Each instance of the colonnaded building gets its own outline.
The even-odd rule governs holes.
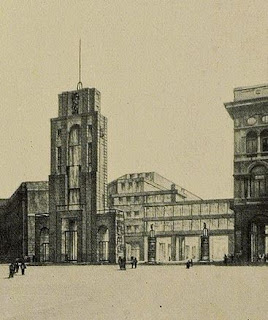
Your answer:
[[[119,256],[129,259],[134,256],[140,261],[154,261],[159,262],[193,260],[204,260],[202,236],[205,225],[206,261],[222,260],[225,254],[233,255],[243,261],[254,261],[268,253],[268,138],[268,85],[234,89],[234,101],[224,104],[234,122],[234,199],[225,199],[205,200],[154,172],[136,173],[127,174],[107,184],[107,120],[101,113],[101,93],[96,89],[83,88],[80,84],[75,91],[64,92],[59,95],[58,117],[51,120],[51,170],[48,181],[30,182],[23,182],[9,199],[0,199],[0,259],[5,262],[25,255],[35,262],[87,262],[91,263],[116,262]]]

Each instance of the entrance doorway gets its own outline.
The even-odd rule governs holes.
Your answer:
[[[41,262],[45,262],[49,261],[49,229],[47,228],[42,228],[40,232],[40,260]]]
[[[73,219],[62,219],[62,260],[64,261],[68,261],[72,262],[77,261],[77,221]]]
[[[266,261],[266,259],[268,252],[268,217],[263,215],[258,215],[251,220],[250,227],[249,235],[250,243],[250,261],[253,262],[262,262]]]
[[[171,260],[171,237],[158,237],[156,241],[156,260],[160,262],[166,262]]]
[[[101,262],[105,261],[109,261],[109,231],[107,227],[103,225],[98,230],[97,238],[98,242],[98,260]]]

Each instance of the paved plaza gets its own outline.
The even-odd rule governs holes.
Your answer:
[[[0,265],[0,300],[1,308],[0,319],[18,319],[22,320],[39,319],[129,319],[192,319],[219,320],[223,319],[248,320],[263,320],[268,319],[268,267],[239,267],[195,266],[188,270],[183,266],[140,266],[136,269],[118,270],[117,266],[84,266],[80,265],[62,266],[28,266],[25,276],[21,276],[21,272],[12,279],[8,279],[8,265]]]

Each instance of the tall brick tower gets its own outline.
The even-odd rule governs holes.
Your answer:
[[[108,260],[109,256],[107,247],[111,236],[108,226],[98,229],[98,215],[105,212],[107,204],[107,120],[101,113],[101,93],[94,88],[79,88],[76,90],[59,94],[59,102],[58,117],[51,120],[51,173],[49,177],[50,248],[50,260],[54,262],[67,261],[83,261],[94,262],[101,259]]]
[[[254,262],[264,260],[264,256],[268,254],[268,85],[259,85],[261,86],[244,87],[234,89],[234,102],[224,103],[227,110],[234,122],[234,201],[233,208],[235,212],[235,251],[237,258],[243,261]]]

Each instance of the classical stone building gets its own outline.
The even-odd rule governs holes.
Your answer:
[[[9,261],[17,257],[25,256],[29,256],[39,261],[49,261],[49,221],[48,198],[48,182],[41,181],[39,182],[23,182],[9,199],[2,199],[0,202],[0,261]]]
[[[178,261],[182,261],[190,259],[197,261],[201,259],[201,239],[204,223],[205,223],[209,231],[210,260],[215,261],[223,259],[224,254],[233,254],[234,250],[234,214],[230,207],[231,199],[209,200],[203,200],[189,191],[183,188],[154,172],[148,172],[144,173],[137,173],[127,174],[111,182],[108,187],[110,205],[125,212],[126,246],[126,252],[128,261],[133,255],[139,260],[148,261],[148,239],[152,225],[156,238],[156,262]]]
[[[235,213],[235,252],[243,261],[256,261],[268,253],[268,85],[262,85],[260,86],[244,87],[234,89],[234,102],[225,103],[226,109],[234,121],[234,199],[232,207]]]

